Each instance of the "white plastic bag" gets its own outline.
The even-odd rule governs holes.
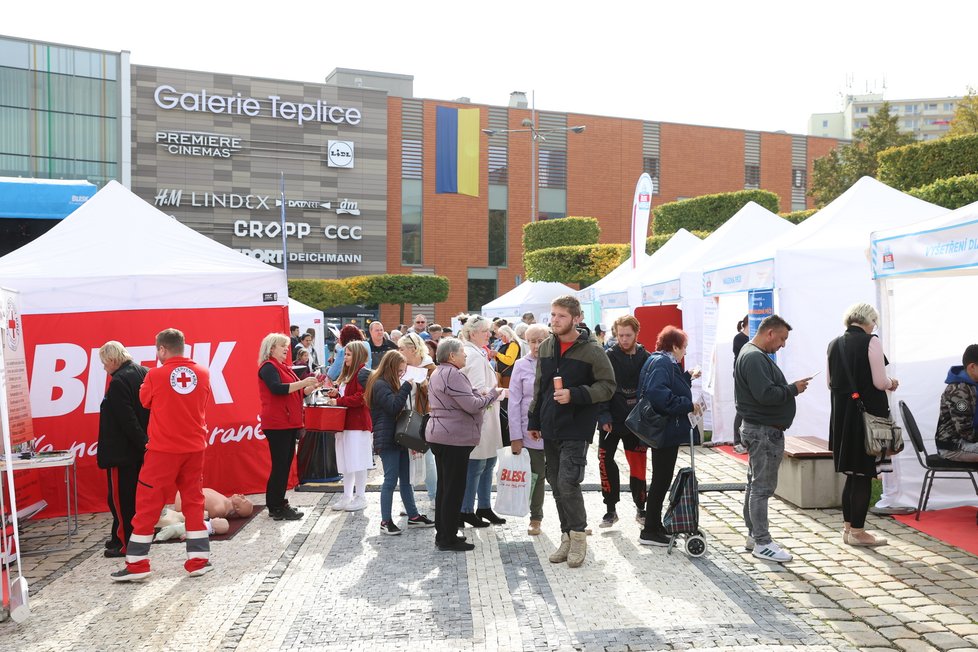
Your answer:
[[[417,486],[425,483],[426,476],[425,453],[409,449],[410,477],[410,482],[412,486]]]
[[[496,490],[494,511],[499,514],[517,517],[525,517],[529,512],[529,507],[531,492],[531,466],[528,452],[524,449],[518,455],[514,455],[508,446],[497,451]]]

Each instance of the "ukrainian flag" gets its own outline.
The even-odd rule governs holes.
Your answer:
[[[480,133],[479,129],[480,109],[458,109],[446,107],[436,107],[436,193],[462,194],[477,197],[479,186],[479,151]]]

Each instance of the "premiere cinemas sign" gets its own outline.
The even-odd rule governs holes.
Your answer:
[[[345,124],[353,126],[360,124],[362,120],[361,112],[358,108],[333,106],[318,98],[315,102],[291,101],[276,95],[270,95],[263,99],[244,97],[239,93],[232,95],[223,95],[210,93],[205,89],[181,92],[169,85],[159,85],[154,92],[154,98],[156,105],[165,110],[173,110],[254,117],[264,116],[282,120],[295,122],[298,126],[308,123],[319,123],[339,125]]]

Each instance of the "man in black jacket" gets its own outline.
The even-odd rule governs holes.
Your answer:
[[[148,369],[134,363],[128,351],[118,341],[108,341],[99,350],[99,356],[105,370],[112,377],[100,407],[99,435],[97,453],[97,465],[107,472],[108,504],[113,516],[111,536],[106,542],[105,557],[126,557],[126,545],[132,533],[132,520],[135,514],[136,487],[148,438],[149,411],[139,401],[139,390]]]
[[[637,510],[636,519],[643,527],[645,519],[647,454],[648,449],[625,425],[625,420],[637,402],[638,382],[643,365],[650,355],[642,345],[637,343],[637,336],[641,326],[632,314],[617,318],[612,327],[612,331],[617,343],[606,351],[613,368],[617,385],[614,395],[599,415],[599,449],[598,454],[602,493],[607,510],[599,527],[610,527],[619,520],[615,507],[620,499],[620,476],[615,458],[618,442],[622,442],[629,468],[629,486]]]
[[[579,300],[571,296],[562,296],[552,300],[550,328],[554,334],[540,346],[533,397],[528,413],[528,435],[536,439],[543,438],[546,461],[546,476],[553,493],[562,532],[561,546],[549,557],[552,563],[568,562],[569,567],[580,567],[586,556],[586,533],[587,517],[580,485],[584,477],[587,449],[593,438],[601,404],[611,398],[616,388],[614,372],[607,356],[587,328],[577,329],[582,317]]]

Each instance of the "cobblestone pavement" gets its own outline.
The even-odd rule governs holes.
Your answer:
[[[640,545],[627,489],[618,508],[621,521],[609,530],[595,527],[604,510],[598,491],[585,493],[589,517],[594,526],[584,567],[575,570],[548,562],[560,533],[549,493],[542,536],[525,535],[526,519],[511,519],[505,526],[465,531],[477,548],[466,554],[436,552],[433,529],[407,530],[399,538],[380,535],[377,493],[364,513],[333,512],[328,508],[336,493],[294,493],[289,500],[307,511],[299,522],[276,522],[261,513],[232,540],[211,545],[216,571],[198,579],[185,576],[182,545],[153,547],[154,576],[144,583],[114,585],[107,577],[121,562],[101,556],[107,522],[106,515],[82,515],[80,534],[71,550],[23,560],[31,591],[32,617],[25,623],[0,622],[0,650],[414,650],[606,650],[711,649],[734,650],[933,650],[978,649],[978,559],[888,518],[873,517],[870,525],[889,536],[892,545],[863,550],[841,544],[839,510],[801,510],[775,499],[771,502],[772,532],[796,557],[786,566],[761,562],[742,550],[741,493],[710,493],[701,495],[701,526],[708,535],[708,553],[701,559]],[[697,470],[701,482],[743,481],[742,463],[711,450],[698,449]],[[592,449],[586,484],[597,485],[597,463]],[[43,521],[34,528],[58,527]],[[419,506],[428,502],[419,491]]]

